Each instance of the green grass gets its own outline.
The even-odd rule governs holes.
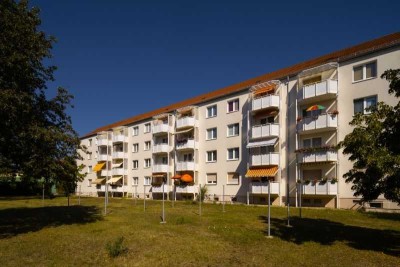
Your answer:
[[[272,239],[266,238],[267,226],[267,207],[236,205],[225,205],[226,212],[222,214],[222,206],[217,204],[203,204],[202,209],[202,216],[198,216],[199,206],[188,202],[166,203],[166,224],[160,224],[161,202],[155,201],[146,201],[147,207],[144,213],[142,201],[138,200],[136,205],[132,199],[110,199],[107,216],[104,216],[103,198],[81,198],[81,206],[76,205],[78,199],[72,199],[73,206],[66,207],[66,198],[58,198],[44,201],[44,207],[39,199],[4,199],[0,200],[0,257],[2,266],[364,266],[400,266],[400,214],[371,214],[352,211],[321,209],[303,209],[303,218],[299,218],[297,209],[291,208],[293,228],[286,227],[286,208],[272,207]],[[123,237],[124,253],[114,258],[110,257],[106,249],[107,245],[116,241],[119,237]]]

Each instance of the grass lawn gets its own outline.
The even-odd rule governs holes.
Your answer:
[[[236,205],[225,205],[226,212],[222,214],[222,206],[215,204],[203,204],[202,209],[202,216],[198,216],[199,206],[188,202],[176,202],[173,208],[171,202],[166,202],[166,224],[160,224],[161,201],[146,201],[147,206],[144,212],[142,199],[136,203],[131,199],[110,199],[107,216],[103,216],[104,208],[104,198],[81,198],[81,206],[77,206],[77,198],[71,199],[72,206],[66,207],[66,198],[59,198],[44,201],[44,207],[40,199],[19,198],[11,199],[2,198],[0,202],[0,266],[364,266],[400,266],[400,214],[378,214],[339,210],[319,209],[303,209],[303,218],[299,218],[297,209],[291,208],[293,228],[286,227],[286,208],[273,207],[271,213],[272,239],[266,238],[267,228],[267,207]],[[125,253],[115,258],[110,258],[107,253],[106,244],[122,236],[127,249]]]

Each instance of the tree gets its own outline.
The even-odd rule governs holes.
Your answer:
[[[48,99],[46,95],[47,82],[54,81],[55,66],[47,66],[44,62],[52,57],[51,51],[55,38],[47,35],[38,29],[41,23],[38,8],[28,8],[28,1],[2,0],[0,4],[0,174],[10,175],[22,174],[23,180],[44,178],[46,182],[52,181],[57,184],[63,183],[68,180],[72,183],[82,179],[76,172],[77,168],[76,162],[80,157],[77,151],[80,147],[80,140],[73,128],[70,116],[66,112],[67,108],[73,107],[71,103],[73,97],[66,89],[59,87],[54,98]]]
[[[352,189],[355,191],[355,196],[361,196],[363,202],[371,201],[376,199],[383,194],[385,198],[400,204],[400,147],[399,143],[400,137],[400,101],[394,106],[390,106],[380,101],[376,106],[368,108],[369,114],[356,114],[350,124],[354,127],[353,132],[347,135],[343,141],[339,143],[340,147],[344,148],[343,153],[349,155],[349,159],[353,162],[353,168],[343,175],[347,183],[353,183]],[[389,69],[380,76],[389,82],[389,94],[394,94],[396,98],[400,97],[400,69],[393,70]]]

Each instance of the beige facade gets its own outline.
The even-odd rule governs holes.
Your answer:
[[[400,68],[400,51],[398,43],[352,53],[316,64],[311,67],[298,68],[284,75],[246,84],[242,89],[203,99],[147,117],[143,116],[136,120],[85,136],[81,141],[88,149],[82,161],[88,174],[83,182],[79,183],[77,190],[83,195],[104,196],[106,187],[110,195],[143,198],[162,198],[163,191],[168,199],[192,199],[197,196],[200,186],[206,186],[208,190],[206,197],[207,201],[221,201],[264,204],[267,200],[269,190],[274,205],[284,205],[289,198],[293,205],[341,208],[359,208],[358,199],[354,197],[350,184],[345,183],[343,176],[352,166],[347,157],[333,148],[353,129],[349,125],[356,110],[363,112],[365,107],[378,101],[383,101],[394,106],[396,99],[387,93],[388,83],[379,77],[384,70]],[[387,208],[398,208],[395,204],[381,197],[372,205]]]

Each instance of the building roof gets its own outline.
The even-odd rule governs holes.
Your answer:
[[[145,120],[162,113],[167,113],[186,106],[194,105],[247,89],[257,83],[265,81],[282,79],[288,76],[296,75],[303,70],[308,69],[323,64],[334,61],[339,62],[364,55],[379,50],[398,45],[400,44],[400,32],[396,32],[385,36],[362,43],[354,46],[331,53],[306,61],[282,69],[249,79],[239,83],[235,84],[207,93],[191,98],[163,107],[107,125],[100,127],[81,137],[84,138],[94,135],[99,132],[109,130],[116,127],[133,124],[133,123]]]

